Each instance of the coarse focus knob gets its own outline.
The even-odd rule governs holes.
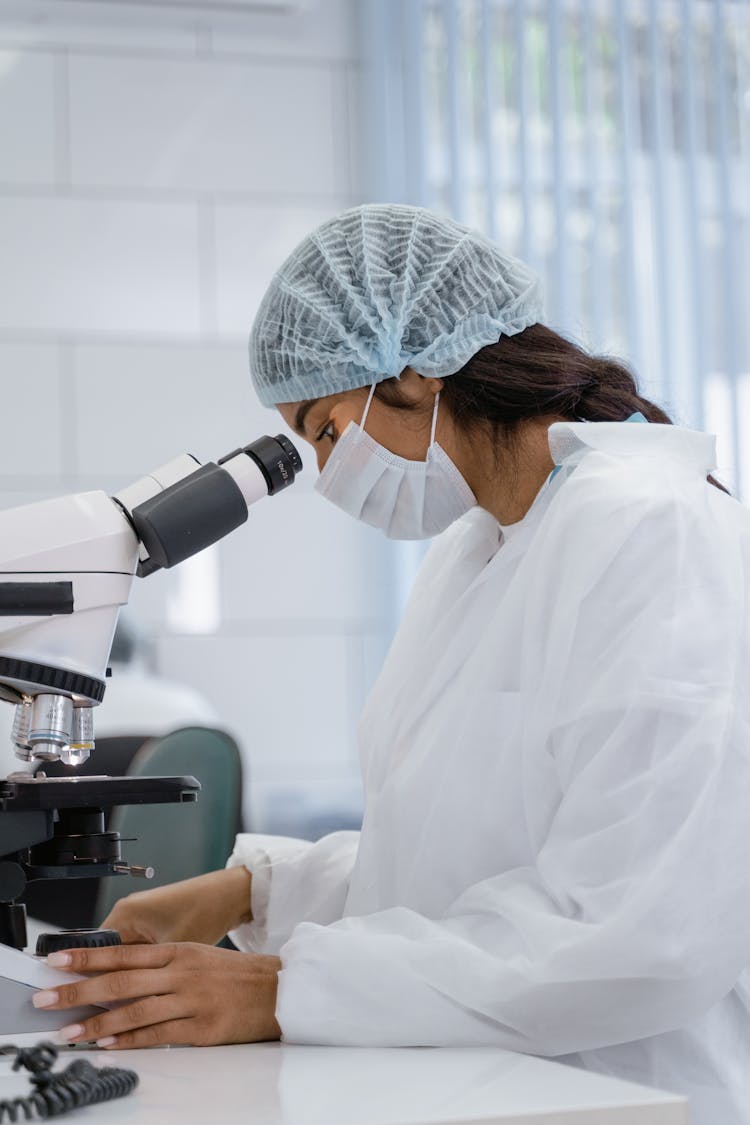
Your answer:
[[[97,948],[118,945],[122,944],[119,932],[114,930],[80,929],[40,934],[37,940],[36,949],[36,956],[43,957],[54,952],[76,948]]]

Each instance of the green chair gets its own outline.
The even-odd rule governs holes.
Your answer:
[[[100,882],[96,911],[96,923],[101,923],[119,899],[134,891],[164,885],[222,868],[231,853],[236,835],[241,829],[242,767],[239,750],[233,739],[223,731],[191,726],[148,741],[135,755],[128,770],[130,776],[194,776],[202,784],[197,803],[121,806],[113,810],[109,828],[120,833],[124,842],[123,857],[128,863],[154,867],[154,879],[145,881],[126,876],[104,878]]]

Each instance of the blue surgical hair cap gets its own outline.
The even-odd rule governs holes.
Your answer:
[[[513,335],[539,321],[542,311],[540,282],[526,264],[504,253],[482,234],[424,209],[401,205],[369,204],[353,208],[322,224],[302,241],[275,274],[260,305],[250,334],[250,365],[254,385],[263,406],[307,400],[366,386],[400,375],[408,365],[424,376],[445,377],[457,372],[478,350],[505,335]]]

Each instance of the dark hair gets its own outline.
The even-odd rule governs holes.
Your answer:
[[[635,375],[625,363],[610,357],[591,355],[578,345],[541,324],[536,324],[512,336],[501,336],[499,340],[482,348],[458,371],[445,379],[442,397],[456,423],[467,428],[484,427],[511,446],[523,421],[553,415],[570,420],[603,421],[622,421],[639,411],[651,422],[671,424],[672,420],[663,409],[640,395]],[[386,380],[378,385],[376,396],[388,405],[397,408],[409,408],[398,390],[398,378]],[[729,491],[710,475],[706,479],[724,492]]]

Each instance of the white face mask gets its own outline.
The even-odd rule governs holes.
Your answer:
[[[360,425],[351,422],[335,445],[315,486],[318,492],[351,516],[382,530],[389,538],[404,540],[426,539],[439,534],[476,504],[474,495],[459,471],[435,439],[439,393],[435,398],[430,443],[425,461],[414,461],[395,455],[363,431],[375,388],[373,384]]]

